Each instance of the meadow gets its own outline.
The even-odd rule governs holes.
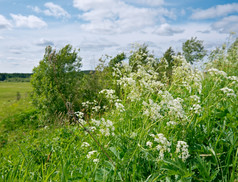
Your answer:
[[[29,99],[29,95],[32,90],[32,87],[30,83],[28,82],[0,82],[0,121],[5,117],[9,116],[18,111],[15,110],[19,110],[20,111],[25,109],[29,104],[24,105],[22,101]]]
[[[80,109],[65,114],[55,115],[52,123],[45,120],[40,110],[33,106],[29,97],[16,99],[16,89],[23,95],[31,90],[31,86],[11,83],[7,83],[5,87],[0,87],[0,92],[5,99],[6,106],[1,108],[13,112],[10,116],[3,114],[0,125],[1,129],[0,148],[0,181],[111,181],[160,181],[164,182],[175,181],[214,181],[233,182],[238,180],[238,84],[238,47],[234,46],[221,54],[216,53],[216,57],[206,64],[204,70],[197,70],[180,55],[173,57],[173,66],[168,75],[168,62],[162,59],[158,66],[155,58],[145,55],[149,52],[134,51],[133,56],[133,64],[123,63],[114,65],[110,70],[107,66],[103,71],[83,77],[89,80],[97,74],[104,78],[111,78],[103,81],[104,88],[94,93],[95,97],[91,98],[87,95],[91,88],[81,80],[81,86],[86,88],[85,95],[81,90],[80,95],[87,96],[88,100],[80,101]],[[11,109],[15,103],[20,107],[16,111]],[[40,101],[44,100],[47,104],[47,99],[36,97]],[[10,93],[12,86],[14,91]],[[4,90],[7,85],[8,89]]]

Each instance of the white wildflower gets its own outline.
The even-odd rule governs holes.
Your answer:
[[[76,113],[75,111],[75,115],[80,119],[82,119],[84,115],[84,113],[82,112],[77,111]]]
[[[114,136],[115,135],[114,133],[115,127],[113,126],[113,122],[109,120],[105,120],[104,118],[101,118],[100,127],[99,125],[100,129],[99,131],[100,131],[102,135],[106,136],[110,136],[110,135]]]
[[[101,122],[102,121],[98,120],[93,119],[91,120],[93,123],[94,124],[97,126],[99,126]]]
[[[226,73],[223,71],[221,71],[215,68],[210,68],[212,69],[207,70],[210,75],[213,76],[222,76],[226,78],[227,77],[227,73]]]
[[[99,94],[104,94],[106,98],[107,98],[109,102],[113,102],[116,98],[117,97],[113,94],[115,94],[115,90],[109,89],[104,89],[100,91]]]
[[[92,126],[88,128],[93,132],[96,131],[96,127]]]
[[[168,127],[169,125],[169,127],[177,125],[177,122],[173,121],[170,121],[166,123]]]
[[[193,104],[193,106],[189,109],[192,111],[196,114],[199,114],[201,111],[201,106],[198,104]]]
[[[183,102],[183,99],[179,98],[174,99],[169,101],[168,100],[167,107],[170,109],[168,113],[170,114],[168,115],[171,115],[175,117],[177,117],[181,119],[181,118],[185,118],[185,113],[182,106],[181,102]]]
[[[83,142],[81,146],[82,147],[89,147],[91,145],[89,143],[85,142]]]
[[[103,106],[104,111],[105,110],[108,110],[108,106]]]
[[[100,106],[95,106],[91,108],[93,109],[92,110],[96,112],[99,112],[101,108]]]
[[[91,156],[95,153],[97,153],[97,151],[96,150],[88,152],[87,156],[86,156],[88,159],[92,157]]]
[[[158,145],[156,147],[159,152],[159,158],[162,159],[164,158],[164,153],[166,152],[170,152],[170,148],[171,144],[167,139],[162,133],[158,134],[154,136],[154,141],[158,143]]]
[[[99,161],[99,159],[93,159],[94,164],[95,163],[98,163]]]
[[[236,97],[236,95],[233,89],[227,88],[229,87],[225,87],[219,90],[223,91],[227,96],[232,96]]]
[[[180,158],[184,161],[190,156],[188,151],[188,147],[189,147],[186,142],[182,141],[178,141],[177,144],[176,149],[176,153],[177,153],[179,158]]]
[[[124,112],[125,111],[124,106],[120,103],[116,102],[115,104],[116,108],[117,109],[121,112]]]
[[[190,98],[191,98],[193,102],[198,103],[200,103],[200,97],[196,95],[191,95]]]
[[[153,144],[152,142],[148,141],[146,142],[146,146],[147,146],[151,148]]]
[[[78,122],[82,124],[83,125],[87,124],[86,123],[86,121],[82,119],[78,119]]]
[[[230,76],[226,78],[230,79],[229,80],[233,81],[238,82],[238,77],[236,76]]]
[[[148,117],[152,120],[155,121],[163,117],[160,113],[161,106],[160,106],[156,103],[154,103],[154,101],[150,99],[149,98],[149,103],[147,103],[143,101],[143,103],[142,103],[144,107],[143,114],[144,115]]]

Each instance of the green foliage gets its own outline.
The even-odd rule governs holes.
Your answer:
[[[192,37],[191,39],[186,41],[187,42],[184,42],[182,46],[183,54],[185,57],[186,61],[192,64],[197,61],[203,59],[203,57],[207,55],[207,51],[205,50],[203,45],[203,41],[199,40],[197,40],[197,38]]]
[[[80,93],[78,93],[78,84],[80,79],[80,75],[81,59],[77,54],[75,50],[72,51],[72,46],[68,45],[63,48],[57,52],[50,47],[50,46],[46,48],[44,57],[42,61],[40,61],[39,65],[33,69],[33,74],[32,78],[31,83],[33,87],[33,95],[32,93],[33,104],[49,119],[53,119],[56,114],[62,113],[66,113],[66,102],[69,102],[73,104],[76,109],[78,107],[78,103],[75,103],[74,101]]]
[[[121,64],[122,62],[126,57],[125,53],[123,53],[125,52],[121,53],[116,56],[110,60],[108,66],[112,68],[115,67],[116,64]]]
[[[164,58],[167,62],[167,66],[165,72],[166,70],[166,75],[170,81],[172,74],[172,72],[174,64],[174,58],[173,58],[175,55],[175,53],[173,49],[171,48],[173,47],[169,47],[169,49],[167,49],[167,50],[164,54],[162,58],[163,60]],[[160,70],[159,72],[161,72]]]
[[[74,123],[57,126],[52,124],[32,130],[22,132],[21,128],[13,130],[19,134],[15,137],[4,135],[0,138],[0,176],[3,181],[163,181],[238,181],[238,136],[237,132],[238,124],[238,86],[236,46],[232,46],[229,51],[224,51],[224,60],[212,61],[207,64],[206,72],[197,70],[181,56],[173,57],[171,83],[166,85],[166,81],[161,79],[161,70],[167,72],[160,67],[166,68],[169,63],[163,59],[158,63],[147,51],[143,54],[139,51],[132,52],[134,64],[117,64],[113,67],[105,66],[105,60],[101,60],[101,63],[96,71],[88,75],[85,74],[80,82],[81,96],[78,102],[85,101],[85,107],[80,109],[84,114],[77,112],[78,121],[95,137],[102,147],[98,145],[85,129]],[[14,120],[27,125],[29,118],[26,111],[23,117],[17,116]],[[91,106],[100,110],[94,113]],[[111,160],[105,155],[106,151]],[[167,78],[166,73],[163,78]]]
[[[1,124],[2,130],[4,129],[6,133],[6,131],[10,131],[21,128],[22,127],[27,128],[32,127],[33,129],[37,128],[39,124],[37,112],[35,109],[29,109],[31,110],[26,110],[13,115],[6,118],[1,121]]]

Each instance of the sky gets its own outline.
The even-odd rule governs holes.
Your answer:
[[[228,41],[229,36],[231,32],[238,34],[238,4],[237,0],[59,0],[55,1],[41,0],[0,0],[0,73],[31,73],[33,68],[38,65],[43,58],[46,46],[51,46],[57,50],[62,49],[65,45],[70,44],[76,49],[80,49],[79,55],[82,59],[82,70],[92,70],[97,66],[99,58],[105,55],[114,56],[122,52],[129,54],[134,44],[146,44],[151,52],[157,57],[161,57],[166,50],[171,46],[176,52],[181,51],[182,43],[194,36],[203,41],[204,45],[207,50],[212,50]]]

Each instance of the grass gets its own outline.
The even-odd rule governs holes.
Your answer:
[[[31,103],[30,98],[30,93],[32,89],[31,84],[26,82],[0,82],[0,148],[8,144],[10,146],[14,145],[15,141],[21,139],[24,135],[24,131],[31,130],[33,125],[35,124],[34,129],[36,126],[34,119],[36,119],[36,112]]]
[[[183,182],[192,181],[213,181],[232,182],[238,180],[238,136],[237,132],[238,124],[238,74],[231,69],[237,70],[237,59],[228,60],[231,65],[230,70],[226,70],[227,76],[222,71],[225,66],[217,67],[221,65],[213,63],[209,66],[220,69],[209,70],[206,74],[194,70],[182,59],[178,57],[179,66],[174,68],[171,85],[165,84],[159,88],[158,78],[154,78],[153,69],[147,65],[140,68],[139,72],[128,73],[121,69],[122,75],[131,79],[123,80],[119,77],[117,81],[129,81],[120,87],[120,94],[116,95],[109,90],[104,90],[102,97],[108,109],[101,116],[94,113],[94,117],[86,121],[81,118],[80,122],[85,123],[84,125],[100,143],[110,158],[110,160],[88,133],[77,124],[66,122],[62,125],[46,124],[39,126],[38,112],[33,108],[27,98],[15,101],[12,93],[12,100],[6,108],[14,113],[5,116],[0,125],[0,181],[114,181],[179,181]],[[157,87],[152,87],[155,82]]]
[[[18,91],[23,98],[28,96],[32,89],[30,82],[0,82],[0,106],[7,102],[11,102],[17,100],[17,93]]]
[[[29,96],[32,89],[32,87],[30,83],[28,82],[0,82],[0,123],[1,121],[1,120],[12,115],[16,113],[24,110],[30,106],[29,101]]]

